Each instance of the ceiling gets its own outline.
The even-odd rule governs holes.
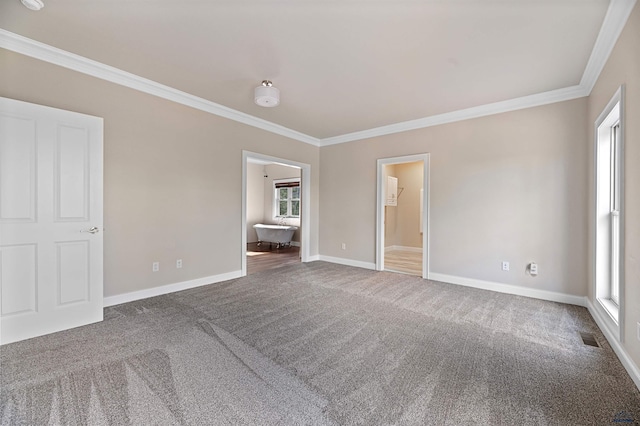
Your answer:
[[[45,8],[36,13],[23,7],[19,0],[2,0],[0,7],[0,28],[154,81],[167,86],[321,140],[334,137],[579,85],[601,30],[610,0],[435,0],[414,1],[392,0],[283,0],[44,0]],[[253,89],[264,79],[270,79],[281,91],[281,104],[276,108],[260,108],[253,103]]]

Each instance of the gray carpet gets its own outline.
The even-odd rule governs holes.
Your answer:
[[[266,271],[247,277],[105,309],[105,322],[9,345],[1,348],[1,424],[146,425],[152,424],[271,425],[503,425],[573,425],[640,424],[640,394],[589,315],[584,308],[427,281],[408,275],[378,272],[315,261]],[[593,332],[601,348],[583,345],[579,332]]]

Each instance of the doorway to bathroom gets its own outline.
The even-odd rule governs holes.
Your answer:
[[[308,257],[310,169],[310,165],[265,155],[243,151],[242,238],[242,276],[295,263],[307,261]]]
[[[409,156],[379,159],[378,164],[376,252],[376,270],[404,273],[428,278],[429,234],[429,153]]]

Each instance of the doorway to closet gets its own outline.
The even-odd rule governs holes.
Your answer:
[[[428,242],[429,238],[428,227],[429,153],[411,156],[388,158],[378,160],[378,177],[376,259],[376,269],[381,270],[416,275],[428,279]]]

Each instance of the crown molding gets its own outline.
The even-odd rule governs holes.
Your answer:
[[[394,124],[323,139],[321,146],[326,146],[408,131],[482,117],[512,111],[580,98],[589,95],[581,85],[570,87],[537,94],[479,106],[409,121]]]
[[[600,31],[595,43],[581,80],[580,85],[587,89],[588,94],[590,94],[612,51],[634,7],[636,0],[611,0]]]
[[[0,28],[0,47],[18,53],[123,86],[206,112],[270,132],[316,146],[320,146],[319,139],[254,116],[241,112],[139,76],[119,69],[25,37]]]
[[[0,47],[9,50],[155,96],[225,118],[318,147],[327,146],[440,125],[579,98],[589,96],[616,43],[637,0],[611,0],[600,31],[579,85],[455,111],[322,139],[317,138],[248,114],[224,106],[119,69],[45,44],[5,30],[0,28]]]

